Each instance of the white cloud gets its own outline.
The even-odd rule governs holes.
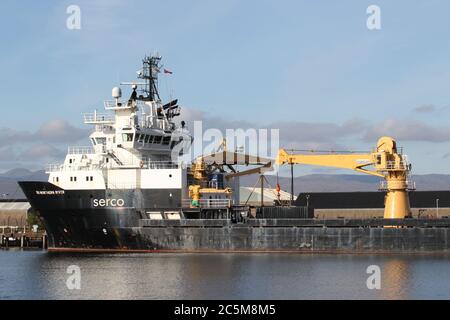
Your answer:
[[[28,148],[22,152],[19,158],[24,159],[29,159],[33,161],[37,159],[53,159],[57,158],[64,157],[64,151],[53,146],[46,144],[39,144],[37,145],[33,145]]]
[[[0,128],[1,135],[0,136],[0,145],[4,146],[7,145],[17,145],[18,143],[29,144],[38,142],[43,143],[73,143],[87,137],[89,131],[85,129],[76,128],[64,120],[55,119],[57,120],[52,120],[44,124],[35,132],[33,132],[8,128]]]
[[[77,128],[71,125],[67,121],[56,119],[48,122],[41,126],[39,130],[33,135],[37,140],[45,142],[59,142],[63,143],[70,142],[75,142],[87,137],[89,130]]]
[[[441,142],[445,142],[450,141],[450,126],[433,126],[426,123],[415,120],[393,119],[388,119],[381,123],[372,125],[367,131],[364,137],[365,141],[373,141],[382,136],[390,136],[398,140],[409,141]]]

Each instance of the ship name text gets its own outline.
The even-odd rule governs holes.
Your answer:
[[[96,207],[123,207],[125,203],[123,199],[116,199],[112,198],[114,199],[94,199],[93,202],[93,206]]]
[[[65,193],[64,190],[36,190],[36,194],[39,195],[61,195]]]

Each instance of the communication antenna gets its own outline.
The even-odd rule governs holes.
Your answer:
[[[136,71],[137,77],[145,81],[139,82],[121,82],[120,85],[131,85],[134,91],[138,85],[141,87],[139,91],[143,94],[135,98],[138,100],[147,101],[161,102],[161,100],[158,89],[158,73],[160,73],[161,67],[160,62],[162,57],[156,54],[151,56],[145,56],[142,61],[143,65],[142,69]]]
[[[146,56],[143,60],[143,67],[138,74],[138,79],[144,79],[145,83],[143,91],[144,95],[144,100],[151,101],[161,101],[160,96],[158,90],[158,73],[160,72],[161,66],[160,67],[161,56],[155,55],[148,57]]]

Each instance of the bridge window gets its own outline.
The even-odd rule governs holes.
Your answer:
[[[160,144],[162,139],[162,136],[154,136],[154,140],[153,143],[158,144]]]
[[[167,137],[164,137],[163,141],[163,145],[169,145],[171,138],[170,136],[165,136]]]
[[[382,161],[381,156],[382,155],[377,155],[376,157],[377,165],[381,165],[381,159]]]
[[[145,138],[145,143],[149,143],[149,141],[151,137],[150,135],[146,135]]]
[[[131,133],[124,133],[123,132],[122,137],[123,142],[132,142],[133,140],[133,134]]]
[[[106,138],[104,137],[98,137],[100,138],[96,138],[96,140],[97,144],[104,145],[106,145]]]

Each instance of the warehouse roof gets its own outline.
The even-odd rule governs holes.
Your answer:
[[[3,211],[8,211],[15,210],[13,211],[19,210],[23,210],[28,211],[31,207],[32,206],[28,203],[30,202],[0,202],[0,212]]]
[[[295,204],[298,206],[306,206],[308,203],[310,207],[318,209],[339,209],[362,208],[384,208],[384,202],[385,192],[317,192],[305,193],[300,193]],[[450,191],[413,191],[409,193],[410,206],[413,208],[433,208],[437,206],[442,207],[450,207]]]
[[[261,188],[257,187],[254,188],[250,187],[240,187],[240,202],[246,202],[252,192],[252,195],[248,201],[251,202],[257,202],[261,200]],[[264,202],[272,202],[275,200],[277,200],[277,196],[276,189],[268,188],[264,188]],[[283,200],[290,200],[290,193],[282,190],[280,192],[280,199]],[[294,197],[294,201],[296,199],[295,195]]]

